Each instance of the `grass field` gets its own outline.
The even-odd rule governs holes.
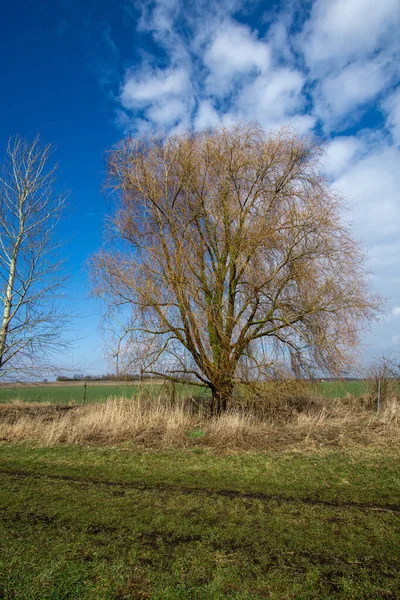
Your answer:
[[[159,452],[133,450],[128,447],[69,447],[43,448],[11,444],[1,446],[0,533],[1,554],[0,597],[6,599],[156,600],[195,599],[201,600],[314,599],[394,600],[400,597],[400,462],[397,454],[360,451],[348,453],[329,451],[314,453],[226,453],[222,455],[206,449],[171,450]]]
[[[355,380],[353,381],[326,381],[322,382],[316,386],[321,395],[328,398],[344,398],[348,393],[356,397],[360,396],[366,392],[367,388],[367,383],[362,380]]]
[[[54,385],[50,384],[40,385],[4,386],[0,387],[0,403],[20,400],[24,402],[53,402],[62,404],[73,403],[82,404],[84,396],[84,384],[70,385]],[[106,400],[109,396],[125,396],[129,398],[138,394],[141,390],[145,389],[147,393],[157,395],[166,390],[165,385],[157,383],[153,384],[147,383],[142,387],[138,384],[99,384],[95,382],[88,382],[86,390],[86,402],[97,402]],[[325,381],[313,386],[314,393],[318,393],[328,398],[344,398],[348,393],[357,396],[366,392],[366,384],[362,381]],[[182,397],[190,395],[209,394],[209,390],[200,387],[183,384],[177,384],[176,389],[177,395]]]
[[[50,384],[40,385],[26,385],[5,387],[0,387],[0,403],[5,403],[20,400],[24,402],[48,402],[64,404],[73,402],[79,404],[83,403],[84,393],[84,385],[82,381],[82,384],[75,385],[54,385]],[[99,384],[95,382],[88,382],[86,389],[86,403],[105,401],[109,397],[125,397],[130,398],[135,396],[144,389],[147,393],[157,395],[166,390],[165,384],[151,384],[147,383],[142,387],[138,384]],[[203,394],[208,394],[208,390],[194,386],[183,384],[176,385],[176,391],[178,396],[185,396]]]

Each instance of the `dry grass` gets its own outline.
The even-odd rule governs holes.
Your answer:
[[[193,417],[179,404],[172,408],[160,400],[151,402],[140,398],[132,400],[121,398],[110,398],[106,402],[66,408],[47,405],[36,406],[32,404],[0,406],[0,438],[9,441],[34,440],[46,445],[53,445],[61,443],[112,443],[130,440],[146,443],[155,441],[164,445],[180,443],[187,437],[186,432],[192,427]]]
[[[316,447],[343,447],[354,445],[394,446],[400,442],[400,402],[395,398],[389,400],[379,414],[368,408],[368,399],[349,398],[333,401],[312,400],[282,405],[280,414],[276,405],[263,419],[236,409],[218,417],[206,418],[201,410],[181,401],[172,406],[161,398],[151,400],[145,397],[139,397],[133,400],[121,398],[110,398],[107,402],[82,406],[61,407],[49,404],[28,404],[18,403],[0,405],[0,439],[4,441],[33,441],[45,446],[61,444],[113,444],[127,441],[150,447],[157,447],[199,445],[217,448],[248,449],[272,449]],[[188,433],[194,431],[201,432],[194,437]]]

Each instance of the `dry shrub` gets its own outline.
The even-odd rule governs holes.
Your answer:
[[[400,365],[390,358],[382,357],[370,366],[368,374],[368,386],[366,397],[366,402],[368,407],[373,408],[378,406],[378,398],[381,407],[384,407],[393,397],[400,398]]]
[[[284,422],[296,417],[299,412],[314,413],[322,408],[322,400],[314,394],[311,383],[299,380],[282,379],[270,381],[255,385],[249,385],[241,389],[239,395],[231,401],[231,409],[240,411],[246,414],[249,413],[261,420],[283,421]]]
[[[299,414],[295,420],[287,424],[286,428],[293,440],[301,441],[322,446],[328,446],[343,447],[349,445],[397,445],[400,440],[400,403],[394,397],[379,414],[366,409],[360,402],[344,403],[337,399],[328,403],[317,414]]]
[[[273,449],[277,450],[288,449],[332,447],[343,448],[350,446],[381,446],[399,447],[400,435],[400,403],[393,398],[379,414],[363,409],[361,405],[350,406],[341,404],[339,400],[318,408],[293,414],[284,422],[281,414],[277,419],[269,418],[263,421],[242,413],[229,413],[208,421],[205,427],[204,443],[217,448],[255,449],[264,450]]]
[[[172,406],[161,398],[151,399],[138,397],[132,400],[121,398],[110,398],[107,402],[65,409],[52,405],[26,406],[0,405],[0,439],[7,441],[22,441],[31,440],[47,446],[65,443],[113,444],[126,441],[143,446],[156,447],[199,445],[221,449],[257,449],[262,450],[316,447],[377,446],[395,447],[400,442],[400,402],[394,397],[388,400],[380,413],[366,409],[362,402],[348,398],[344,400],[325,400],[325,404],[306,405],[306,410],[291,412],[289,417],[284,420],[281,413],[275,418],[271,411],[265,420],[241,410],[231,409],[224,414],[212,418],[204,416],[201,410],[196,413],[194,405],[185,401],[178,401]],[[203,436],[189,437],[188,433],[195,429],[202,429]]]

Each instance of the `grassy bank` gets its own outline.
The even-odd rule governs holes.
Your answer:
[[[45,599],[196,599],[333,599],[395,599],[400,595],[399,457],[392,453],[353,452],[216,454],[210,450],[133,451],[128,448],[69,447],[45,448],[8,445],[1,447],[1,489],[0,493],[2,558],[0,595],[4,598]]]

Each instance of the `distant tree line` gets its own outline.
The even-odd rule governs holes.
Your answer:
[[[100,375],[96,375],[77,373],[72,376],[61,375],[56,378],[58,382],[85,381],[136,381],[156,379],[157,377],[150,375],[128,374],[124,373],[119,375],[110,373]]]
[[[110,373],[99,375],[95,375],[79,373],[76,373],[72,376],[61,375],[56,378],[58,382],[90,381],[129,381],[133,382],[160,379],[160,376],[148,374],[116,374]],[[330,382],[337,381],[338,377],[321,377],[319,378],[315,378],[311,381],[320,382]],[[180,376],[179,378],[174,378],[174,380],[183,383],[193,383],[193,380],[189,377]],[[340,381],[361,381],[365,378],[355,377],[341,377]],[[311,380],[310,378],[305,378],[299,377],[293,379],[306,382]]]

